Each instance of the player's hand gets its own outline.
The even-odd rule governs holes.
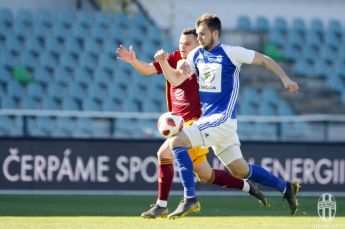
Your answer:
[[[289,79],[285,81],[284,82],[284,86],[287,90],[288,88],[288,91],[292,93],[297,92],[298,92],[299,88],[298,84],[295,82]]]
[[[130,64],[134,62],[136,60],[136,56],[134,50],[132,46],[129,47],[129,50],[128,50],[122,45],[121,45],[116,49],[117,59],[126,62]]]
[[[177,69],[183,73],[184,74],[188,76],[192,75],[191,69],[189,65],[186,61],[182,60],[178,62]]]
[[[160,50],[158,50],[154,56],[155,60],[159,62],[166,60],[167,60],[168,56],[168,53],[162,49]]]

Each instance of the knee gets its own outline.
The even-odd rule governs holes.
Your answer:
[[[158,150],[157,155],[157,157],[160,158],[164,158],[173,159],[173,156],[171,150],[170,151],[169,147],[162,147]]]
[[[235,171],[231,171],[232,175],[237,178],[242,179],[246,178],[248,174],[248,173],[242,170],[237,170]]]
[[[202,183],[207,184],[209,182],[210,178],[210,176],[206,176],[205,174],[195,174],[198,181]]]

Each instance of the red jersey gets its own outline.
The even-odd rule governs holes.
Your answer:
[[[197,80],[195,76],[191,76],[178,86],[173,86],[166,80],[166,94],[168,111],[171,111],[183,117],[184,120],[187,121],[197,119],[201,116],[201,109],[199,91],[199,86]],[[176,69],[178,61],[182,59],[179,51],[176,51],[170,54],[168,58],[168,62],[171,67]],[[157,74],[162,74],[162,69],[158,62],[153,62],[154,67],[156,68]]]

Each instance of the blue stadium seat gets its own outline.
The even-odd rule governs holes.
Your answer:
[[[91,33],[84,27],[78,24],[74,24],[72,28],[72,36],[78,40],[80,42],[84,43],[87,38],[88,40],[88,37],[91,37]]]
[[[98,57],[102,51],[100,44],[95,40],[91,39],[87,39],[85,42],[84,47],[84,51],[90,54],[95,57]]]
[[[249,31],[253,28],[251,28],[251,23],[249,17],[245,16],[240,16],[237,21],[237,29],[246,30],[244,31]]]
[[[111,86],[113,83],[112,75],[110,75],[104,70],[100,68],[96,68],[98,69],[95,69],[94,76],[95,83],[96,83],[100,85],[107,86]],[[102,54],[100,61],[101,62],[102,62],[102,58],[103,56]]]
[[[54,80],[54,84],[55,83],[66,86],[66,88],[70,83],[74,81],[74,78],[70,71],[64,66],[57,66],[59,67],[55,68],[53,76]]]
[[[49,11],[40,9],[42,10],[38,10],[38,12],[36,14],[37,23],[39,23],[48,28],[50,28],[54,25],[55,21],[55,17],[52,17],[52,16]]]
[[[145,138],[151,138],[156,137],[159,133],[158,134],[156,120],[140,119],[138,119],[138,124],[140,132],[140,137]]]
[[[22,117],[18,116],[13,117],[7,116],[0,116],[0,131],[3,136],[14,136],[19,137],[17,136],[22,136],[23,132],[22,133],[23,127],[23,122]],[[3,125],[3,123],[6,123],[6,125]]]
[[[320,58],[318,58],[315,63],[314,72],[313,70],[313,75],[316,77],[326,77],[333,72],[333,70],[331,66],[327,65],[325,61],[324,61]]]
[[[111,112],[120,111],[120,107],[118,102],[116,102],[112,99],[111,98],[107,98],[107,99],[103,101],[102,106],[102,110],[104,111]]]
[[[16,19],[16,23],[19,23],[24,25],[28,27],[31,27],[33,24],[33,18],[32,13],[28,10],[24,9],[20,9],[17,13]]]
[[[75,20],[72,13],[69,11],[63,10],[58,12],[57,21],[62,25],[67,28],[71,28],[74,23]]]
[[[106,32],[109,32],[102,27],[94,26],[92,27],[91,28],[91,35],[92,39],[96,41],[97,43],[102,44],[108,39],[108,33]]]
[[[26,50],[32,53],[33,55],[38,56],[42,50],[42,47],[39,42],[36,38],[37,37],[32,36],[28,36],[28,38],[26,40]]]
[[[35,82],[45,87],[46,87],[51,83],[52,79],[50,76],[50,74],[44,67],[40,66],[36,66],[34,70],[32,75]]]
[[[45,51],[41,53],[40,58],[40,64],[50,71],[53,71],[56,67],[57,65],[58,67],[58,63],[57,61],[54,57],[53,55],[46,51]]]
[[[62,101],[62,108],[63,110],[72,111],[76,111],[81,110],[81,107],[79,107],[78,103],[75,99],[68,97],[64,97]]]
[[[95,99],[95,100],[100,102],[107,98],[107,94],[105,88],[102,87],[98,84],[91,84],[88,89],[88,92],[89,98]]]
[[[111,26],[109,15],[103,12],[99,11],[97,11],[95,15],[95,19],[96,27],[98,27],[102,28],[107,29],[111,28],[112,24]]]
[[[328,31],[332,34],[333,34],[337,36],[341,36],[343,32],[343,29],[341,24],[340,21],[333,19],[329,21],[328,27]]]
[[[84,10],[80,10],[76,12],[76,23],[82,26],[82,27],[89,28],[93,25],[94,21],[94,20],[91,14]]]
[[[331,65],[335,65],[336,60],[335,56],[336,58],[336,52],[335,54],[334,50],[327,46],[321,46],[320,53],[321,54],[317,57],[320,58],[328,64]]]
[[[5,26],[4,24],[0,23],[0,42],[7,40],[6,39],[6,37],[9,32],[10,34],[10,29]],[[1,43],[0,43],[0,47],[3,48]]]
[[[19,100],[25,97],[26,95],[26,91],[25,89],[21,84],[16,81],[12,81],[8,86],[7,90],[7,94]]]
[[[290,115],[294,115],[294,112],[292,108],[288,103],[286,100],[281,100],[278,104],[278,115],[284,116],[285,114],[285,116]]]
[[[287,42],[286,41],[284,34],[277,30],[270,30],[269,34],[268,35],[267,41],[270,43],[274,44],[281,48],[285,47]]]
[[[57,127],[58,131],[53,130],[55,131],[51,134],[54,136],[58,135],[59,136],[63,135],[61,136],[67,137],[71,136],[73,132],[76,128],[76,123],[75,118],[67,117],[58,117],[56,120]]]
[[[294,18],[292,24],[292,29],[296,31],[302,35],[306,33],[306,25],[305,21],[301,18]]]
[[[287,34],[288,39],[287,39],[289,43],[293,45],[298,48],[302,48],[305,44],[304,38],[302,34],[297,29],[293,29],[288,31],[290,32]]]
[[[27,51],[22,51],[22,52],[19,57],[19,63],[22,67],[23,66],[30,71],[32,71],[36,68],[38,64],[38,60],[36,58],[31,52]]]
[[[256,20],[256,31],[261,32],[268,32],[270,27],[268,19],[264,16],[259,16]]]
[[[316,49],[312,46],[308,44],[304,46],[302,52],[302,57],[305,61],[306,60],[311,63],[315,63],[315,61],[318,57],[318,53],[317,49]]]
[[[125,101],[124,101],[122,105],[122,111],[125,112],[140,112],[139,104],[134,101],[135,100],[129,99]]]
[[[288,25],[286,20],[284,20],[286,19],[282,17],[278,17],[276,18],[275,18],[274,22],[273,29],[278,31],[282,33],[286,33],[288,30]]]
[[[30,28],[25,25],[18,22],[16,22],[13,26],[13,36],[17,38],[18,40],[22,41],[26,39],[31,33]]]
[[[35,99],[36,100],[41,100],[45,97],[47,96],[46,93],[41,85],[36,83],[32,83],[27,86],[27,91],[28,95]]]
[[[37,102],[34,98],[30,96],[25,96],[27,97],[23,97],[20,102],[20,108],[23,109],[31,110],[34,109],[41,109],[40,103]]]
[[[140,135],[140,131],[137,131],[138,128],[137,124],[137,120],[131,119],[117,119],[114,125],[115,125],[114,130],[115,130],[114,137],[117,138],[125,138],[132,137]]]
[[[321,20],[316,18],[315,18],[313,19],[312,19],[310,27],[311,31],[317,34],[317,35],[322,36],[324,33],[324,26]]]
[[[65,40],[65,51],[73,55],[74,56],[79,56],[81,52],[82,48],[80,44],[75,38],[71,37],[67,37]]]
[[[59,60],[60,64],[60,66],[70,71],[73,71],[78,65],[77,59],[71,55],[71,54],[67,52],[63,52],[60,56]]]
[[[0,65],[1,65],[7,69],[12,71],[12,70],[16,65],[17,67],[17,60],[9,50],[5,49],[0,52]]]
[[[78,117],[76,120],[76,128],[72,133],[73,136],[76,137],[91,137],[93,132],[93,120],[92,122],[91,118],[85,117]]]
[[[301,76],[306,76],[306,77],[314,75],[313,74],[312,69],[312,65],[305,59],[300,59],[302,60],[297,61],[293,67],[295,73]]]
[[[12,96],[6,95],[5,96],[1,96],[1,109],[18,109],[18,106],[15,100]],[[2,117],[1,114],[0,117]]]
[[[68,85],[68,96],[72,98],[80,101],[87,97],[87,95],[85,91],[82,86],[78,82],[74,81],[75,82],[71,81]]]
[[[12,26],[14,21],[14,17],[10,9],[6,8],[1,8],[0,11],[0,24],[4,24],[8,27],[11,27]]]
[[[241,103],[239,105],[239,112],[237,112],[241,115],[253,115],[257,114],[255,107],[248,101],[244,100],[241,99]]]
[[[63,42],[71,36],[66,36],[66,34],[71,34],[71,29],[69,27],[65,27],[65,26],[58,22],[55,22],[55,23],[52,28],[52,33],[55,38]]]
[[[97,64],[95,60],[92,56],[87,53],[82,53],[79,57],[79,67],[80,67],[84,69],[89,72],[93,72],[94,69]]]
[[[123,13],[115,13],[113,16],[113,21],[110,23],[114,26],[112,27],[116,27],[124,29],[128,28],[129,24],[129,20],[128,19],[127,14]]]
[[[61,110],[61,109],[57,101],[52,97],[44,97],[42,100],[42,109],[47,110]]]
[[[284,58],[289,61],[295,62],[299,60],[299,59],[302,54],[302,50],[301,52],[302,47],[296,47],[296,45],[291,43],[287,43],[284,48],[283,51]]]
[[[101,109],[101,103],[96,101],[94,98],[84,98],[82,101],[82,110],[89,111],[100,111]]]
[[[335,34],[336,33],[327,32],[326,34],[325,32],[324,42],[325,46],[332,48],[335,51],[342,51],[340,50],[339,49],[339,45],[340,47],[342,40],[341,42],[341,37]]]
[[[15,36],[11,34],[9,34],[6,38],[6,49],[15,55],[19,55],[20,51],[21,53],[22,48],[23,48],[21,44]]]
[[[314,47],[319,48],[322,44],[321,36],[319,34],[318,35],[316,31],[312,30],[306,33],[306,43]]]
[[[66,88],[59,84],[55,83],[48,85],[48,95],[53,99],[61,101],[65,99],[64,98],[67,93],[67,92]]]
[[[77,82],[85,87],[88,87],[92,82],[93,81],[91,73],[80,66],[78,67],[76,67],[74,77],[76,81]]]
[[[45,50],[50,53],[57,57],[59,57],[62,52],[63,48],[61,44],[56,37],[52,36],[49,36],[45,41]]]
[[[43,24],[38,23],[34,23],[33,28],[33,34],[35,38],[36,38],[41,42],[43,42],[46,38],[48,35],[49,34],[50,34],[47,29]]]
[[[327,86],[331,89],[342,93],[345,89],[345,86],[342,81],[338,74],[332,73],[334,74],[330,74],[326,79],[326,82]]]

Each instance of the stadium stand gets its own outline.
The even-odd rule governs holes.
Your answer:
[[[141,13],[114,13],[78,11],[74,13],[67,11],[61,11],[56,14],[41,10],[34,14],[22,8],[15,14],[4,7],[0,12],[0,109],[12,109],[70,111],[97,111],[162,113],[166,110],[165,99],[165,81],[158,77],[143,78],[128,65],[115,60],[114,50],[119,44],[134,45],[140,58],[150,62],[156,49],[163,48],[172,52],[174,47],[164,33]],[[341,100],[345,106],[345,48],[334,51],[338,46],[345,47],[344,39],[345,33],[340,22],[332,19],[326,27],[316,18],[308,27],[302,19],[296,18],[290,27],[284,18],[280,17],[271,22],[262,15],[253,23],[246,15],[238,18],[238,30],[265,34],[263,43],[276,46],[284,59],[293,66],[292,71],[303,77],[325,77],[328,87],[341,93]],[[21,136],[25,134],[32,136],[71,137],[102,137],[131,138],[157,137],[155,120],[137,119],[100,119],[77,117],[60,117],[40,116],[24,119],[20,116],[13,117],[1,115],[0,136]],[[245,115],[263,115],[274,116],[299,114],[276,90],[251,87],[247,84],[240,93],[239,113]],[[268,123],[244,123],[239,133],[245,139],[253,139],[276,140],[276,126]],[[34,81],[24,84],[16,81],[11,75],[16,66],[24,67],[30,74]],[[287,135],[296,136],[301,130],[301,126],[291,125],[286,128],[282,127],[283,131],[291,131]],[[27,128],[22,126],[27,121]],[[309,131],[307,126],[303,131]]]

